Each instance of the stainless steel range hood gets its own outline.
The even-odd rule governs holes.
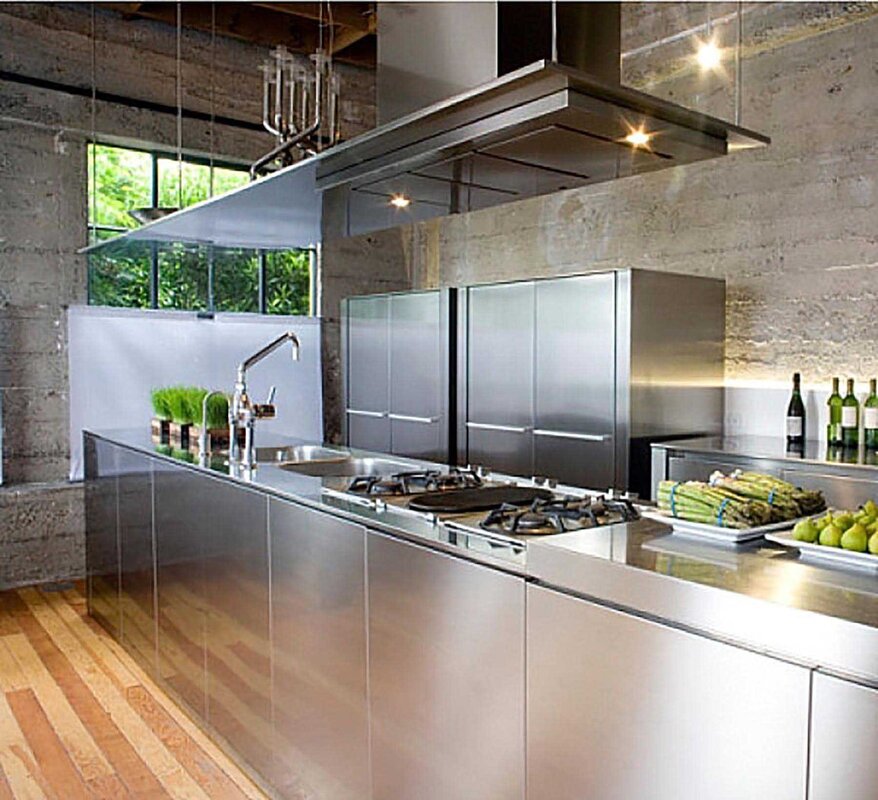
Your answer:
[[[767,137],[620,85],[619,80],[619,6],[613,3],[500,3],[486,24],[498,26],[496,31],[471,31],[466,18],[456,32],[473,40],[460,43],[463,53],[481,43],[496,48],[497,70],[540,52],[540,21],[557,10],[555,35],[547,49],[570,63],[541,59],[383,125],[324,154],[317,165],[317,188],[326,192],[337,223],[345,211],[341,234],[354,234],[416,220],[494,206],[511,201],[689,163],[770,143]],[[428,29],[451,6],[463,13],[468,5],[480,6],[476,19],[485,19],[485,4],[390,4],[395,14],[404,5],[413,6],[408,17],[385,33],[379,28],[379,117],[382,96],[395,97],[381,82],[381,36],[405,36],[411,41],[413,19]],[[409,98],[419,75],[394,68],[391,75],[405,84],[398,95]],[[422,60],[432,72],[426,90],[455,83],[436,79],[435,59],[424,53]],[[647,145],[637,147],[625,138],[636,129],[649,135]],[[418,48],[429,50],[431,41],[443,37],[429,36],[418,42]],[[388,204],[393,197],[402,198],[403,209]],[[485,73],[483,57],[475,70]]]

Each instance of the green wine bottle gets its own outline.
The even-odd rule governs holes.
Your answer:
[[[878,393],[876,393],[876,378],[870,379],[870,393],[863,405],[864,440],[866,447],[871,450],[878,450]]]
[[[846,448],[858,448],[859,440],[859,403],[854,393],[854,379],[847,379],[847,393],[842,402],[842,433],[843,443]]]
[[[829,418],[827,428],[827,443],[833,445],[842,445],[842,398],[839,392],[839,378],[835,376],[832,380],[832,393],[829,397],[827,402],[829,414]]]

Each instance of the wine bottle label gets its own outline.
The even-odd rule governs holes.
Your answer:
[[[870,408],[864,408],[864,429],[874,429],[878,428],[878,408]]]
[[[842,428],[857,428],[857,408],[852,406],[846,406],[842,408]]]
[[[789,416],[786,419],[786,435],[788,438],[795,437],[801,437],[803,434],[803,421],[801,417]]]

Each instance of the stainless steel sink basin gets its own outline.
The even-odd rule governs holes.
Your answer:
[[[276,447],[256,447],[256,463],[278,463],[301,464],[337,462],[348,461],[352,457],[346,452],[318,445],[291,445]]]
[[[394,473],[413,469],[412,465],[408,463],[376,458],[359,458],[349,457],[343,460],[299,462],[301,463],[287,462],[277,464],[282,469],[309,476],[348,477],[363,475],[374,475]]]

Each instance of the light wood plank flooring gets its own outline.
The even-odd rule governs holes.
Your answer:
[[[42,798],[53,800],[105,797],[109,800],[175,798],[264,800],[265,796],[87,614],[81,586],[64,591],[49,591],[35,587],[0,593],[0,800]]]

